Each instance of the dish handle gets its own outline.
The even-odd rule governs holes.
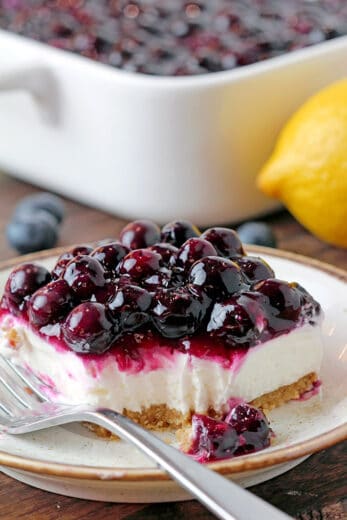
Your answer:
[[[54,125],[58,124],[59,116],[59,95],[57,82],[51,70],[47,67],[34,65],[29,67],[13,69],[2,73],[0,77],[0,93],[13,91],[26,92],[32,97],[44,122]]]

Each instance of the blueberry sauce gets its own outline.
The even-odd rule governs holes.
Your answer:
[[[257,62],[312,45],[346,34],[347,6],[345,0],[293,0],[289,2],[270,0],[159,0],[155,2],[146,0],[66,0],[57,2],[52,0],[4,0],[0,5],[0,28],[5,29],[81,55],[124,70],[154,75],[175,76],[194,75],[228,70]]]
[[[297,284],[275,279],[273,270],[260,259],[247,256],[235,231],[225,228],[210,228],[199,239],[200,231],[188,221],[177,221],[167,224],[160,230],[153,222],[141,220],[127,225],[121,233],[121,242],[113,241],[94,250],[88,246],[77,247],[61,256],[52,272],[35,264],[24,264],[15,268],[9,276],[1,302],[2,313],[11,314],[28,323],[35,332],[56,345],[72,350],[83,356],[114,355],[120,370],[152,369],[154,357],[160,358],[159,364],[167,362],[156,351],[167,352],[167,358],[173,358],[175,352],[208,359],[217,359],[225,366],[231,367],[235,361],[243,358],[247,350],[306,324],[315,325],[320,313],[320,306],[304,288]]]
[[[229,413],[220,420],[204,415],[198,414],[193,415],[192,420],[192,437],[191,444],[187,452],[190,455],[200,462],[211,462],[251,453],[261,450],[269,446],[273,433],[265,416],[262,411],[246,403],[239,403],[230,409]]]

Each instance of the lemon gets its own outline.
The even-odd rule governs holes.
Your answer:
[[[347,248],[347,79],[333,84],[314,95],[294,114],[282,130],[272,155],[260,172],[257,181],[259,187],[266,194],[282,201],[296,219],[315,235],[329,243]]]

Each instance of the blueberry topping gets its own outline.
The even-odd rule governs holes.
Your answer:
[[[160,237],[160,228],[156,224],[149,220],[137,220],[130,223],[124,227],[120,234],[120,240],[123,245],[130,249],[136,249],[145,248],[154,244],[159,241]]]
[[[269,446],[272,433],[265,415],[259,410],[245,403],[241,403],[232,408],[232,409],[226,417],[220,420],[214,419],[205,415],[194,414],[192,420],[193,438],[188,453],[200,462],[209,462],[228,458],[258,451]]]
[[[261,222],[248,222],[241,225],[237,230],[238,234],[243,243],[258,245],[276,248],[276,239],[274,234],[270,226],[265,223]]]
[[[157,291],[153,299],[152,312],[152,319],[155,326],[162,336],[169,338],[178,338],[195,333],[200,327],[205,317],[210,301],[202,292],[191,290],[187,287],[163,289]]]
[[[183,243],[190,238],[196,237],[200,236],[200,232],[198,228],[191,223],[182,219],[181,221],[174,221],[167,224],[162,228],[161,233],[161,242],[173,244],[176,247],[181,247]]]
[[[52,278],[57,279],[62,276],[65,271],[66,266],[75,256],[80,255],[89,255],[93,250],[93,248],[87,245],[79,245],[70,250],[65,252],[59,256],[57,262],[52,271]]]
[[[58,239],[58,228],[56,218],[46,211],[42,210],[35,211],[37,212],[20,213],[14,216],[7,226],[6,231],[6,235],[10,245],[20,253],[24,254],[50,248],[56,244]]]
[[[232,409],[225,419],[226,423],[235,429],[240,439],[240,445],[234,455],[241,455],[258,451],[267,447],[270,445],[271,432],[268,421],[263,412],[260,410],[254,407],[244,403],[238,405]]]
[[[233,427],[223,421],[214,419],[205,415],[195,414],[192,418],[193,441],[188,453],[194,456],[194,458],[201,462],[207,462],[215,460],[230,458],[234,455],[239,445],[239,438],[237,433]]]
[[[96,258],[107,272],[114,273],[119,263],[129,252],[129,248],[117,241],[111,243],[105,244],[98,247],[92,252],[90,254],[91,257]]]
[[[208,256],[214,256],[218,254],[215,249],[211,243],[201,238],[190,238],[181,246],[178,252],[175,264],[175,266],[181,269],[186,272],[188,271],[195,261]]]
[[[137,249],[132,251],[123,258],[119,264],[118,269],[118,273],[121,275],[129,275],[134,280],[143,280],[153,275],[157,274],[161,266],[162,259],[160,254],[157,253],[148,249]]]
[[[86,255],[79,255],[71,260],[66,266],[63,276],[64,280],[66,281],[80,301],[84,301],[89,299],[96,293],[98,289],[103,288],[106,282],[105,272],[100,262],[96,259]]]
[[[65,280],[56,280],[40,288],[32,295],[28,305],[28,316],[31,324],[37,328],[42,327],[46,325],[55,323],[65,317],[72,308],[73,304],[73,298],[71,290]]]
[[[152,302],[152,298],[148,291],[137,286],[131,285],[125,285],[117,290],[112,298],[108,303],[108,307],[114,319],[116,319],[120,324],[122,329],[126,331],[134,331],[146,323],[150,320],[149,310]]]
[[[3,305],[16,315],[25,310],[27,301],[34,292],[41,287],[50,282],[51,278],[49,271],[45,268],[35,264],[27,263],[19,266],[12,271],[5,285]]]
[[[219,227],[214,227],[206,230],[200,237],[210,242],[214,246],[216,250],[218,255],[228,258],[233,258],[245,254],[243,248],[241,241],[238,236],[236,232],[232,229]]]
[[[264,280],[268,278],[275,278],[275,273],[266,261],[261,258],[257,257],[249,256],[242,256],[234,259],[235,263],[240,267],[246,280],[251,284],[257,281]]]
[[[20,217],[29,215],[37,212],[43,210],[47,212],[53,216],[58,223],[61,223],[64,217],[64,205],[62,199],[50,193],[43,192],[27,196],[20,201],[15,208],[14,213],[16,217]]]
[[[235,231],[227,228],[211,228],[199,236],[199,230],[187,221],[176,221],[168,224],[160,231],[151,221],[139,220],[124,227],[122,238],[132,247],[142,245],[147,246],[133,250],[119,241],[104,242],[95,249],[88,245],[75,246],[60,256],[51,274],[44,268],[29,263],[18,267],[10,274],[0,306],[4,313],[9,311],[30,321],[31,325],[45,335],[43,327],[58,324],[53,330],[61,330],[68,345],[78,352],[104,352],[116,338],[131,352],[138,343],[140,337],[164,336],[167,345],[186,350],[191,348],[198,353],[215,348],[222,349],[226,356],[233,349],[246,349],[285,333],[305,323],[315,324],[320,313],[320,306],[306,290],[298,284],[275,279],[272,268],[261,258],[244,255],[242,245]]]
[[[229,296],[240,290],[243,286],[243,280],[241,271],[238,265],[228,259],[215,256],[209,256],[195,262],[192,266],[189,273],[188,280],[193,286],[202,288],[210,297],[219,298],[222,296],[225,297]]]
[[[163,265],[167,267],[171,267],[171,266],[175,265],[176,259],[178,252],[178,248],[169,243],[158,243],[149,247],[150,250],[155,252],[161,255]]]
[[[301,310],[301,302],[300,293],[295,286],[287,282],[275,279],[268,279],[256,283],[251,289],[265,296],[265,303],[272,318],[272,323],[275,328],[283,327],[287,327],[287,324],[281,322],[289,320],[294,323],[298,320]]]
[[[100,354],[108,350],[116,338],[118,333],[118,329],[116,324],[110,317],[104,305],[97,302],[85,302],[74,308],[67,317],[62,327],[63,336],[66,342],[73,351],[80,353],[87,353]]]
[[[250,293],[244,292],[222,302],[216,302],[213,307],[207,329],[211,336],[223,338],[224,342],[228,345],[234,347],[248,347],[256,344],[267,324],[265,312],[261,304],[261,299]]]

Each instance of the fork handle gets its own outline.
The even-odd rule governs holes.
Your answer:
[[[101,408],[94,411],[87,411],[81,412],[80,420],[95,423],[118,435],[125,440],[129,441],[153,460],[184,488],[219,518],[223,520],[255,520],[260,518],[268,520],[287,520],[291,518],[283,512],[215,472],[162,441],[155,436],[124,416],[108,409]]]

